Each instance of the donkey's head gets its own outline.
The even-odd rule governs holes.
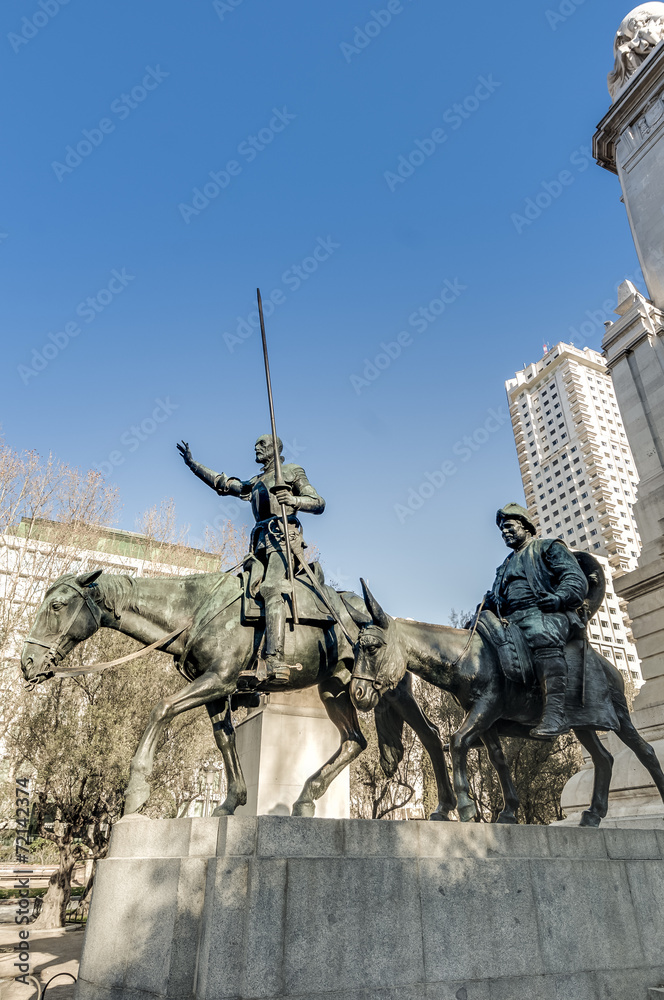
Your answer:
[[[48,590],[35,619],[31,633],[24,643],[21,658],[21,667],[25,680],[32,685],[38,684],[53,676],[58,665],[76,645],[93,635],[99,627],[102,613],[94,598],[94,584],[103,571],[100,569],[79,575],[66,574],[58,579]]]
[[[361,580],[365,603],[371,617],[361,614],[346,601],[347,607],[351,616],[360,629],[358,640],[355,646],[355,660],[350,689],[351,700],[360,711],[370,711],[376,706],[383,693],[396,687],[406,673],[407,663],[397,634],[394,620],[386,614],[371,593],[365,581]]]

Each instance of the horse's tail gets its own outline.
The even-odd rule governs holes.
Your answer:
[[[380,752],[380,762],[382,770],[388,778],[393,776],[404,755],[404,748],[402,740],[404,721],[403,716],[396,710],[395,705],[388,697],[382,697],[374,711],[375,722]]]

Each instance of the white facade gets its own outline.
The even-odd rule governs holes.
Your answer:
[[[617,598],[612,580],[636,567],[641,545],[632,509],[635,503],[638,477],[606,364],[600,353],[560,343],[548,351],[541,360],[526,367],[505,383],[528,511],[543,537],[560,537],[570,548],[588,551],[602,561],[607,579],[607,593],[601,608],[589,624],[589,638],[594,647],[618,666],[629,681],[639,688],[643,681],[624,601]]]
[[[68,526],[45,520],[31,521],[25,517],[17,527],[0,536],[0,666],[18,662],[21,647],[34,616],[50,584],[64,573],[79,573],[100,568],[106,572],[146,577],[172,576],[214,571],[219,568],[219,559],[210,553],[177,545],[159,543],[141,534],[98,526]]]

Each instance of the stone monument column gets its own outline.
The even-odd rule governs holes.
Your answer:
[[[598,164],[618,176],[632,234],[650,297],[658,308],[664,309],[664,216],[662,212],[664,184],[664,3],[644,3],[628,14],[618,30],[614,47],[616,67],[609,77],[609,89],[614,103],[599,124],[593,142],[593,148]]]
[[[620,25],[615,46],[616,66],[608,81],[614,104],[602,120],[593,141],[598,164],[618,175],[629,222],[650,298],[643,297],[629,281],[620,286],[616,312],[619,318],[607,327],[602,345],[640,478],[635,514],[643,545],[637,569],[615,580],[616,593],[626,600],[646,683],[634,702],[633,720],[645,739],[652,744],[664,765],[664,40],[664,3],[646,3],[633,10]],[[645,770],[612,735],[607,741],[615,760],[608,821],[623,825],[664,825],[664,807]]]

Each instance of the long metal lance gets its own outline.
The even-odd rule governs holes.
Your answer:
[[[268,354],[260,288],[258,287],[257,296],[267,388],[273,445],[275,482],[272,492],[285,486],[282,472],[276,427]],[[285,504],[281,504],[282,521],[285,544],[289,582],[291,586],[291,592],[292,620],[295,625],[299,624],[295,588],[293,561],[289,533],[288,517]]]

